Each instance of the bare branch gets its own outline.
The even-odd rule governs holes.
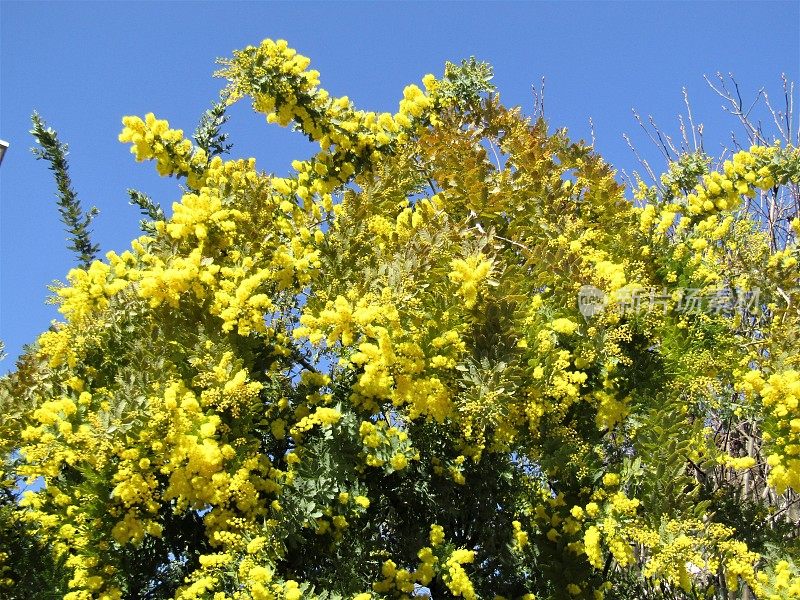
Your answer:
[[[689,99],[688,94],[686,87],[684,87],[682,91],[683,91],[684,102],[686,107],[689,121],[691,127],[693,142],[693,150],[697,151],[698,149],[697,139],[695,133],[695,127]]]
[[[632,109],[633,114],[635,119],[642,129],[657,148],[661,151],[665,158],[669,163],[670,157],[667,148],[654,137],[645,125],[640,116],[635,109]]]
[[[670,149],[678,158],[679,153],[672,142],[671,138],[667,135],[662,133],[660,129],[655,122],[654,118],[649,114],[648,119],[663,149],[668,156],[668,160],[673,160],[669,156]]]
[[[658,179],[647,161],[643,159],[635,148],[627,134],[623,134],[623,137],[627,143],[628,146],[634,154],[639,162],[646,170],[648,174],[654,181],[658,182]]]
[[[540,86],[537,90],[536,85],[531,86],[534,101],[533,114],[534,118],[543,118],[545,111],[545,79],[543,75]]]
[[[757,93],[756,97],[747,110],[744,110],[744,103],[742,99],[738,84],[732,74],[727,75],[733,84],[735,92],[730,92],[725,84],[725,79],[719,71],[716,75],[720,82],[719,87],[710,80],[707,75],[703,76],[708,85],[722,98],[727,101],[728,106],[723,104],[722,108],[737,118],[748,133],[750,144],[760,143],[765,145],[769,143],[764,136],[760,123],[757,127],[750,121],[750,114],[764,93],[764,88],[761,88]]]

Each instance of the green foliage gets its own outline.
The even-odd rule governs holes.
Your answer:
[[[140,220],[140,228],[146,233],[155,233],[155,221],[165,221],[166,217],[162,208],[151,199],[148,195],[133,189],[127,189],[130,199],[130,204],[137,206],[140,210],[143,216],[148,218]]]
[[[32,149],[33,154],[39,159],[47,161],[56,181],[59,214],[68,234],[68,249],[75,253],[79,265],[85,267],[98,257],[99,246],[92,243],[89,226],[99,211],[94,207],[84,214],[77,193],[73,190],[67,162],[68,149],[67,145],[59,141],[57,133],[49,127],[35,111],[32,116],[33,128],[31,132],[40,147]]]
[[[0,551],[3,555],[0,564],[0,596],[9,600],[59,600],[68,592],[69,571],[65,568],[64,559],[53,558],[48,542],[33,532],[23,519],[23,514],[17,505],[18,499],[9,490],[5,489],[0,492]]]
[[[440,83],[440,98],[444,104],[454,104],[463,110],[474,109],[479,105],[480,100],[496,89],[490,82],[493,77],[493,68],[489,63],[478,61],[473,56],[466,60],[462,60],[460,65],[448,61],[445,65],[444,76]]]
[[[214,102],[211,107],[203,113],[193,137],[198,147],[205,151],[209,160],[215,156],[229,153],[233,145],[226,143],[228,138],[228,134],[222,131],[222,126],[230,119],[226,112],[226,106],[224,102],[218,103]]]

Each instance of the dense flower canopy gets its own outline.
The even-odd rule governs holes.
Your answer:
[[[227,160],[155,116],[125,117],[121,135],[139,161],[155,161],[159,174],[183,178],[184,192],[169,217],[149,223],[130,249],[71,271],[57,294],[64,320],[41,335],[0,388],[6,420],[0,429],[8,495],[30,486],[6,518],[43,542],[66,569],[65,599],[176,598],[246,599],[454,597],[475,598],[729,597],[800,598],[795,501],[800,488],[799,219],[785,220],[775,241],[747,207],[800,182],[800,152],[792,146],[755,145],[716,165],[698,153],[674,162],[656,186],[641,184],[632,203],[612,170],[590,147],[500,104],[487,66],[470,60],[404,89],[396,114],[365,112],[319,88],[319,74],[285,42],[267,40],[222,62],[227,105],[247,97],[268,122],[293,127],[320,146],[316,156],[293,162],[293,177],[270,176],[251,160]],[[12,593],[20,576],[6,551],[3,583]]]

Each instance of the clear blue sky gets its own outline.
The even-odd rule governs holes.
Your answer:
[[[63,278],[72,264],[54,202],[54,184],[45,164],[31,156],[30,113],[36,108],[70,145],[71,174],[83,204],[101,209],[93,231],[103,250],[123,250],[137,233],[138,212],[127,204],[126,188],[134,187],[150,194],[167,208],[181,196],[174,180],[160,180],[151,164],[136,164],[126,147],[116,141],[122,115],[152,112],[191,133],[200,114],[216,96],[223,82],[211,78],[216,58],[267,37],[286,39],[322,73],[322,84],[336,95],[349,95],[362,109],[395,110],[403,87],[428,73],[441,74],[444,62],[474,56],[493,63],[503,102],[532,108],[531,85],[546,77],[546,111],[553,127],[567,126],[574,138],[587,137],[589,116],[594,119],[598,150],[615,166],[629,171],[637,165],[621,136],[629,131],[644,154],[655,155],[631,117],[631,108],[653,115],[666,131],[677,133],[676,115],[683,110],[681,88],[688,87],[696,119],[705,123],[707,148],[718,149],[736,124],[720,110],[720,101],[704,84],[703,73],[733,72],[748,96],[764,85],[777,99],[781,72],[800,80],[800,2],[513,2],[460,3],[72,2],[20,2],[0,1],[0,137],[12,143],[0,170],[0,338],[6,342],[9,358],[0,367],[2,373],[13,367],[13,358],[58,316],[54,307],[45,305],[48,283]],[[244,104],[232,111],[231,132],[235,156],[255,156],[261,168],[284,174],[291,159],[306,157],[313,149],[295,134],[267,124]]]

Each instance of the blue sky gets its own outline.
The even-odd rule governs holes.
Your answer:
[[[126,203],[129,186],[150,194],[167,209],[181,196],[175,180],[159,179],[151,164],[138,164],[117,139],[122,115],[151,112],[190,133],[201,113],[216,97],[223,82],[212,78],[216,58],[268,37],[286,39],[322,73],[322,85],[337,95],[348,95],[363,109],[395,111],[404,86],[428,73],[441,74],[445,60],[458,61],[473,55],[494,65],[496,84],[505,103],[532,109],[531,86],[546,78],[546,112],[552,127],[567,127],[574,138],[587,138],[589,117],[594,121],[597,150],[619,169],[632,170],[638,165],[621,135],[628,131],[643,154],[657,161],[657,154],[632,119],[631,108],[653,116],[666,132],[678,134],[676,115],[683,111],[681,88],[687,86],[696,120],[704,122],[706,147],[716,153],[737,124],[720,109],[721,101],[704,83],[703,74],[732,72],[748,98],[763,86],[777,100],[781,73],[800,80],[800,2],[488,2],[484,3],[136,2],[0,2],[0,137],[12,143],[0,170],[0,334],[9,355],[0,372],[13,368],[13,359],[59,314],[45,303],[48,283],[62,279],[73,264],[55,206],[53,181],[45,164],[31,156],[30,115],[35,108],[69,145],[72,178],[84,206],[96,205],[101,212],[94,225],[94,237],[104,250],[122,251],[138,233],[138,211]],[[268,124],[243,103],[231,110],[230,134],[235,156],[255,156],[261,168],[284,175],[292,158],[306,158],[314,149],[298,135]]]

